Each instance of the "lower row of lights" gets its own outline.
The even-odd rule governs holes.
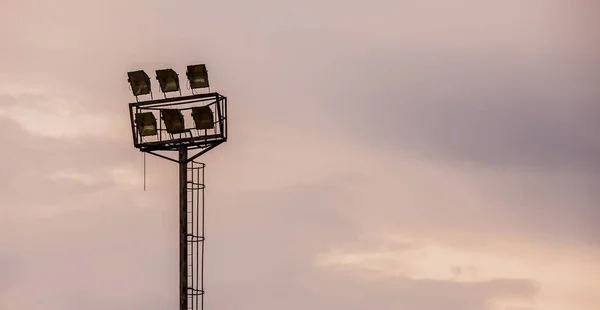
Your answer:
[[[181,110],[173,109],[163,109],[161,112],[162,119],[164,122],[167,132],[171,134],[186,132],[184,121],[184,117]],[[214,118],[212,110],[207,106],[203,106],[201,107],[193,107],[191,115],[195,124],[195,129],[203,130],[214,129]],[[157,120],[152,112],[142,112],[140,113],[136,113],[135,121],[138,131],[141,136],[152,136],[157,134]]]

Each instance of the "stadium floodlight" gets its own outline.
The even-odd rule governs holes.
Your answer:
[[[179,79],[177,73],[172,69],[163,69],[159,70],[156,70],[156,78],[159,82],[162,93],[178,91],[180,90]]]
[[[192,116],[194,120],[196,129],[214,129],[214,119],[212,110],[207,106],[203,106],[201,107],[196,107],[192,108]]]
[[[157,134],[157,124],[155,116],[152,112],[144,112],[142,113],[136,113],[135,120],[138,130],[139,134],[142,136],[151,136]]]
[[[182,133],[185,129],[184,123],[184,119],[183,115],[180,110],[174,109],[162,109],[161,112],[163,121],[164,121],[167,132],[172,134],[177,133]]]
[[[201,88],[205,88],[209,87],[209,83],[207,70],[205,64],[200,64],[198,65],[192,65],[188,66],[186,74],[190,84],[190,88],[194,89]]]
[[[151,85],[149,76],[142,70],[128,72],[128,83],[129,81],[134,96],[145,95],[151,93]]]
[[[228,140],[227,98],[217,92],[205,91],[197,91],[193,89],[209,87],[206,67],[203,63],[187,67],[186,75],[192,88],[191,95],[182,95],[180,82],[177,74],[173,69],[165,68],[156,71],[156,78],[160,84],[160,89],[156,84],[152,87],[162,92],[165,98],[145,100],[139,100],[138,95],[144,94],[155,95],[150,89],[150,78],[142,71],[127,72],[136,101],[129,103],[130,134],[135,148],[140,150],[144,155],[149,154],[177,163],[178,169],[178,258],[179,297],[177,310],[202,310],[204,306],[204,272],[205,252],[198,249],[204,249],[205,206],[204,191],[204,164],[197,159]],[[165,92],[179,91],[176,97]]]

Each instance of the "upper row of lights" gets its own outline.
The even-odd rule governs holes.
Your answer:
[[[142,70],[128,72],[128,81],[130,84],[134,96],[136,96],[151,94],[151,86],[150,77]],[[209,83],[207,70],[205,64],[187,66],[187,70],[186,75],[191,89],[205,88],[209,88]],[[156,70],[156,79],[158,80],[161,90],[163,93],[180,91],[180,86],[178,74],[172,69],[166,69]]]

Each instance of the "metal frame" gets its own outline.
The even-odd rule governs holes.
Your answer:
[[[144,152],[151,152],[154,156],[156,151],[177,151],[183,146],[190,150],[195,149],[202,149],[213,148],[217,145],[227,140],[227,98],[215,92],[179,97],[168,98],[130,103],[129,107],[132,136],[134,146]],[[158,125],[157,132],[157,136],[143,137],[139,134],[135,123],[134,114],[146,111],[159,111],[163,109],[174,108],[184,111],[189,110],[195,106],[208,106],[212,108],[215,116],[215,128],[213,133],[208,134],[208,130],[199,130],[192,128],[187,128],[183,133],[177,134],[168,134],[162,125],[162,120],[159,114],[157,118]]]

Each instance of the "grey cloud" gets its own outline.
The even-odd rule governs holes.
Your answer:
[[[594,133],[600,130],[596,120],[600,113],[595,104],[598,100],[593,82],[572,68],[553,66],[551,61],[544,62],[547,67],[528,65],[521,60],[499,59],[494,55],[480,56],[480,60],[454,59],[441,65],[434,54],[429,57],[391,56],[373,60],[372,55],[353,61],[358,66],[338,73],[347,77],[352,73],[355,77],[341,78],[347,85],[338,84],[329,99],[344,102],[344,109],[330,111],[356,138],[364,143],[393,151],[402,150],[430,157],[459,163],[464,162],[501,167],[525,167],[534,169],[597,170],[600,165],[600,147]]]

